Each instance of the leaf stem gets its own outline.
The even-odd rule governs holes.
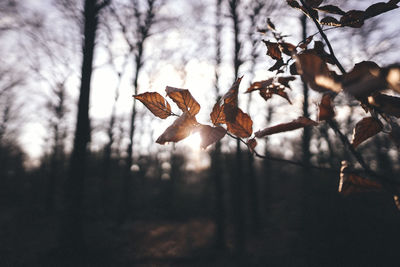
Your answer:
[[[343,74],[347,73],[341,64],[338,60],[335,55],[332,47],[329,40],[328,39],[322,28],[316,18],[314,18],[311,14],[311,8],[306,4],[305,4],[304,0],[299,0],[306,9],[309,14],[309,16],[313,21],[315,24],[320,34],[324,40],[327,45],[331,55],[335,63],[342,73]]]

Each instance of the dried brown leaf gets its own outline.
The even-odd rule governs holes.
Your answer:
[[[267,41],[263,40],[264,43],[267,47],[267,55],[271,57],[272,59],[281,60],[282,58],[280,47],[278,43],[274,42]]]
[[[327,94],[325,94],[324,96],[323,94],[321,101],[319,105],[319,110],[318,119],[319,121],[323,121],[330,120],[334,118],[335,114],[332,104],[332,100],[331,95]]]
[[[327,65],[323,59],[312,51],[305,50],[304,53],[298,54],[296,57],[296,66],[297,72],[301,75],[303,80],[308,83],[310,87],[316,91],[321,92],[325,92],[329,90],[336,92],[340,92],[341,87],[335,80],[335,78],[331,71],[328,69]]]
[[[327,5],[323,6],[320,6],[316,8],[317,10],[328,13],[340,15],[345,15],[346,13],[338,7],[333,5]]]
[[[365,16],[366,18],[370,18],[386,12],[395,9],[399,7],[396,4],[388,2],[389,3],[379,2],[372,5],[365,10]]]
[[[382,90],[384,90],[387,86],[386,80],[382,77],[381,73],[381,69],[376,63],[369,61],[362,61],[364,62],[357,63],[351,71],[343,75],[341,82],[343,90],[356,98],[360,98],[367,97],[373,93]]]
[[[267,89],[273,83],[274,79],[272,78],[269,79],[252,83],[245,93],[249,93],[256,90]]]
[[[279,43],[279,48],[281,52],[289,56],[292,56],[293,52],[296,52],[296,46],[293,45],[293,44],[285,42],[281,43]]]
[[[314,8],[319,6],[323,1],[324,0],[305,0],[305,3],[310,7]]]
[[[278,70],[278,74],[280,72],[280,68],[285,65],[283,61],[283,59],[279,59],[281,60],[277,60],[273,66],[268,69],[268,71],[272,71],[271,72],[276,70],[277,72]]]
[[[368,103],[372,105],[377,107],[386,114],[392,116],[394,116],[398,118],[400,117],[400,98],[383,94],[375,94],[377,95],[368,97]]]
[[[305,39],[307,40],[303,40],[303,42],[301,43],[299,47],[302,49],[306,49],[308,44],[313,40],[313,35],[310,36]]]
[[[167,142],[177,142],[189,136],[197,123],[195,117],[191,116],[189,112],[184,112],[180,117],[175,120],[173,124],[166,129],[161,136],[160,135],[156,141],[156,142],[160,144],[164,144]]]
[[[241,138],[246,138],[252,135],[252,125],[253,123],[249,115],[245,113],[239,108],[237,108],[237,113],[234,121],[227,121],[227,130],[234,135]]]
[[[342,161],[342,165],[341,168],[339,185],[338,192],[344,195],[349,195],[353,193],[365,192],[378,191],[382,191],[382,185],[375,181],[361,177],[351,172],[348,165],[347,161]]]
[[[170,105],[165,99],[165,98],[158,93],[156,92],[147,92],[145,93],[133,96],[136,99],[140,101],[156,116],[162,119],[164,119],[170,116],[171,114],[171,109]]]
[[[329,16],[327,16],[320,20],[320,24],[330,26],[341,26],[341,24],[336,18]]]
[[[275,31],[275,26],[270,19],[271,18],[267,18],[267,25],[270,30]]]
[[[249,139],[247,142],[247,145],[251,152],[254,152],[255,150],[256,145],[257,147],[257,140],[255,138],[251,138],[253,139]]]
[[[189,90],[185,89],[176,88],[168,86],[166,88],[166,92],[169,97],[174,101],[183,112],[189,112],[189,114],[193,116],[197,114],[200,110],[200,106],[198,102],[194,99]]]
[[[400,66],[399,64],[395,64],[397,65],[394,65],[384,68],[384,72],[386,73],[386,80],[388,84],[389,88],[399,93],[400,93]]]
[[[308,126],[314,126],[318,125],[318,123],[312,120],[305,117],[300,117],[295,120],[291,121],[293,122],[279,124],[271,127],[269,127],[255,133],[255,136],[258,138],[278,133],[295,130],[301,128]]]
[[[357,123],[355,127],[353,132],[352,143],[353,147],[356,147],[363,142],[373,136],[380,132],[383,128],[382,123],[378,121],[372,117],[366,117]]]
[[[223,108],[218,101],[214,106],[212,112],[210,113],[210,117],[213,124],[216,125],[226,123],[225,119],[225,115],[223,109]]]
[[[201,146],[204,150],[205,149],[210,145],[217,142],[218,141],[224,137],[226,133],[226,130],[222,127],[221,126],[213,127],[208,125],[204,125],[200,124],[200,125],[196,127],[196,131],[199,131],[201,138]]]
[[[365,16],[366,15],[364,11],[356,10],[351,10],[347,12],[341,17],[340,22],[343,26],[347,26],[355,28],[359,28],[364,24]]]

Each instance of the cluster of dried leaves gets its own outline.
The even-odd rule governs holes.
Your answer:
[[[257,144],[256,138],[262,138],[269,135],[317,125],[322,122],[331,122],[335,119],[334,99],[337,94],[344,93],[356,99],[369,115],[361,120],[355,125],[353,137],[351,143],[354,149],[368,139],[387,128],[391,130],[384,132],[400,147],[400,127],[396,121],[400,116],[400,98],[394,95],[388,95],[387,92],[400,93],[400,64],[382,67],[371,61],[364,61],[355,65],[351,71],[337,74],[334,69],[338,62],[334,55],[325,51],[323,43],[319,41],[314,41],[314,48],[308,48],[309,44],[314,40],[312,35],[296,46],[285,41],[276,30],[272,22],[268,19],[268,31],[272,32],[275,41],[264,40],[268,55],[277,62],[268,70],[276,72],[276,76],[266,80],[254,82],[245,92],[252,93],[258,91],[261,97],[266,101],[277,95],[285,99],[292,104],[286,91],[290,87],[289,83],[299,77],[315,91],[321,93],[318,115],[318,122],[304,117],[300,117],[292,121],[268,127],[253,133],[253,122],[250,116],[241,110],[238,105],[238,95],[241,78],[236,81],[228,91],[214,106],[210,115],[210,119],[213,125],[207,125],[197,122],[196,115],[200,111],[200,106],[187,89],[167,87],[166,92],[167,96],[172,99],[183,113],[179,116],[171,112],[171,107],[165,98],[156,92],[147,92],[133,97],[141,102],[156,116],[163,119],[173,115],[178,117],[155,142],[162,144],[169,142],[177,142],[185,138],[194,132],[199,132],[202,140],[201,146],[205,148],[221,139],[228,133],[246,143],[251,151],[255,151]],[[330,5],[320,6],[323,0],[301,0],[302,6],[297,0],[287,0],[289,5],[302,11],[315,20],[319,18],[318,11],[341,16],[339,21],[330,16],[324,18],[318,23],[341,26],[361,27],[364,20],[395,8],[400,0],[377,3],[363,11],[352,10],[344,13],[339,7]],[[381,182],[363,178],[349,171],[348,163],[344,162],[341,171],[339,191],[345,194],[361,191],[377,190],[382,188]],[[286,72],[288,67],[290,71],[291,76],[278,76],[282,73]]]

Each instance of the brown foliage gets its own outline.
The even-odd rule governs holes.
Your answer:
[[[255,136],[258,138],[277,133],[289,131],[301,128],[308,126],[314,126],[318,125],[318,123],[312,120],[305,117],[300,117],[295,120],[291,121],[293,122],[279,124],[271,127],[269,127],[255,133]]]
[[[134,98],[140,101],[156,116],[162,119],[164,119],[170,116],[171,114],[171,108],[169,104],[159,93],[155,92],[146,92],[146,93],[135,95]]]
[[[353,147],[356,147],[363,142],[381,131],[383,127],[382,128],[382,123],[374,118],[370,117],[366,117],[357,123],[354,129],[353,134],[352,143]]]

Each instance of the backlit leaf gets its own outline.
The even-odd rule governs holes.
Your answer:
[[[160,144],[164,144],[167,142],[177,142],[185,138],[190,135],[192,131],[197,124],[196,120],[194,116],[191,116],[189,112],[184,112],[180,117],[175,120],[173,124],[166,129],[161,136],[160,135],[156,141],[156,142]]]
[[[227,121],[227,130],[234,135],[241,138],[246,138],[252,135],[252,125],[253,123],[249,115],[245,113],[239,108],[237,108],[237,113],[235,119],[232,121]]]
[[[383,94],[376,94],[376,95],[368,97],[368,103],[372,105],[377,107],[386,114],[392,116],[394,116],[398,118],[400,117],[400,98]]]
[[[375,181],[361,177],[351,172],[348,168],[348,164],[346,161],[342,161],[342,165],[341,168],[339,185],[338,192],[344,195],[349,195],[353,193],[365,192],[378,191],[382,191],[382,185]]]
[[[279,59],[281,60],[277,60],[273,66],[268,69],[268,71],[272,71],[270,72],[277,70],[279,74],[280,70],[280,69],[283,65],[284,67],[284,64],[283,59]]]
[[[289,97],[285,91],[285,87],[282,87],[278,85],[273,85],[273,86],[266,89],[262,89],[259,91],[260,95],[264,98],[265,101],[269,100],[274,94],[277,95],[278,95],[285,99],[291,104],[293,104],[292,103],[289,98]]]
[[[282,59],[281,50],[278,43],[267,41],[263,40],[264,43],[267,47],[267,55],[271,57],[273,59],[279,60]]]
[[[302,49],[306,49],[308,44],[313,40],[313,36],[312,35],[308,37],[307,36],[306,40],[305,40],[301,43],[299,47]]]
[[[390,89],[392,89],[400,93],[400,65],[396,64],[398,65],[393,65],[383,69],[386,74],[386,80]]]
[[[220,126],[214,127],[208,125],[204,125],[200,124],[200,125],[196,127],[196,131],[199,131],[201,138],[201,146],[204,150],[205,149],[210,145],[218,141],[225,136],[226,132],[224,128]]]
[[[381,69],[376,63],[369,61],[362,61],[364,62],[357,63],[351,71],[343,75],[341,83],[344,91],[357,98],[368,97],[371,93],[383,90],[388,86],[385,80],[381,75]]]
[[[224,113],[224,117],[227,123],[228,122],[234,122],[237,114],[238,112],[238,94],[240,83],[243,77],[239,77],[235,82],[229,90],[223,97],[224,105],[223,103],[222,109]]]
[[[308,83],[311,88],[319,92],[325,92],[329,90],[336,92],[340,92],[341,87],[335,80],[333,73],[328,69],[327,65],[324,60],[322,60],[320,56],[316,55],[314,52],[306,50],[304,53],[298,54],[296,57],[296,66],[297,72],[301,75],[303,80]]]
[[[285,86],[286,87],[290,88],[289,83],[289,82],[294,80],[297,78],[293,76],[282,76],[277,78],[278,83],[279,83]]]
[[[363,142],[369,138],[375,135],[381,131],[383,127],[382,128],[382,123],[371,117],[367,117],[365,118],[364,118],[356,124],[353,134],[352,143],[353,147],[356,147]]]
[[[365,13],[364,11],[356,10],[351,10],[347,12],[341,17],[340,22],[343,26],[348,26],[356,28],[360,28],[364,23],[365,17]]]
[[[330,26],[341,26],[341,24],[336,18],[329,16],[327,16],[320,20],[320,24]]]
[[[324,6],[320,6],[316,8],[317,10],[328,13],[340,15],[343,15],[347,12],[345,12],[338,7],[333,5],[326,5]]]
[[[298,119],[291,121],[293,122],[279,124],[271,127],[269,127],[255,133],[255,136],[258,138],[274,134],[283,132],[290,131],[308,126],[314,126],[318,125],[318,123],[312,120],[305,117],[299,117]]]
[[[215,125],[222,124],[226,123],[225,119],[225,115],[223,111],[223,107],[221,106],[219,102],[217,102],[214,106],[212,112],[210,113],[210,117],[213,124]]]
[[[189,90],[185,89],[181,89],[167,86],[166,88],[166,92],[169,97],[174,101],[183,112],[189,112],[189,114],[193,116],[197,114],[200,110],[200,106],[198,102],[194,99]]]
[[[319,105],[319,109],[318,120],[321,121],[330,120],[334,118],[335,114],[332,104],[332,102],[331,95],[327,94],[323,95],[323,96]]]
[[[271,22],[270,18],[267,18],[267,25],[270,30],[275,31],[275,25]]]
[[[171,115],[171,109],[170,105],[165,99],[165,98],[158,93],[156,92],[147,92],[145,93],[133,96],[136,99],[140,101],[156,116],[160,118],[164,119]]]
[[[394,3],[389,3],[391,2],[386,3],[382,2],[379,2],[372,5],[365,10],[365,16],[366,18],[370,18],[378,15],[391,10],[398,8],[398,6]]]
[[[274,79],[272,78],[269,79],[252,83],[245,93],[249,93],[256,90],[259,90],[268,88],[273,83]]]
[[[317,7],[323,2],[323,1],[324,0],[305,0],[305,3],[310,7],[314,7],[312,8]]]
[[[255,138],[251,138],[253,139],[249,139],[247,142],[247,145],[251,152],[254,152],[255,150],[256,145],[257,147],[257,140]]]
[[[292,44],[291,43],[283,42],[284,43],[279,43],[279,48],[281,52],[289,56],[291,56],[293,52],[297,51],[296,50],[296,47]]]
[[[393,197],[395,205],[398,210],[400,210],[400,199],[398,195],[394,195]]]

